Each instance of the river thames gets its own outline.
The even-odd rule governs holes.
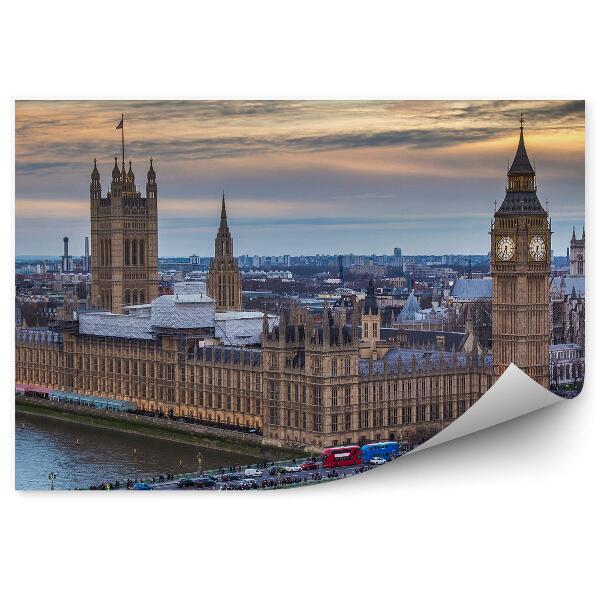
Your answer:
[[[202,453],[202,465],[204,469],[250,464],[258,459],[243,454],[200,447],[138,435],[55,420],[31,415],[17,414],[15,424],[15,486],[17,490],[47,490],[51,487],[47,476],[52,472],[56,474],[54,489],[88,488],[101,483],[156,476],[167,473],[179,474],[198,471],[197,454]]]

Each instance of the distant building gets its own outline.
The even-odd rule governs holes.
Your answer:
[[[563,277],[553,277],[550,284],[550,313],[552,340],[552,344],[571,343],[579,344],[583,349],[585,345],[585,277]]]
[[[569,251],[570,265],[569,263],[571,277],[585,276],[585,228],[583,230],[581,239],[577,239],[575,232],[575,228],[573,228],[572,238],[571,238]]]
[[[582,383],[584,378],[585,372],[584,354],[583,349],[580,345],[572,343],[564,343],[560,344],[555,344],[550,346],[550,379],[552,387],[556,387],[578,383]]]
[[[73,265],[72,258],[69,254],[69,238],[64,236],[63,241],[64,248],[63,255],[61,261],[61,272],[66,273],[73,271]]]

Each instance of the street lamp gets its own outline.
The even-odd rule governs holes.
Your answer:
[[[198,466],[200,474],[202,474],[202,466],[203,456],[201,452],[199,452],[198,451],[196,459],[197,457]]]
[[[53,490],[54,490],[54,482],[57,477],[57,476],[54,472],[50,472],[48,475],[48,479],[50,480],[50,485],[51,485],[50,489]]]

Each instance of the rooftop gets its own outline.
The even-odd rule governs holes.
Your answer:
[[[440,370],[442,364],[448,367],[453,367],[456,360],[456,368],[467,368],[470,357],[466,352],[450,352],[446,351],[399,348],[393,348],[387,354],[385,358],[371,361],[370,359],[359,359],[359,375],[367,375],[369,372],[369,363],[372,363],[373,374],[383,374],[385,362],[388,366],[388,372],[393,373],[398,373],[400,363],[402,366],[402,370],[412,370],[413,358],[415,367],[419,370],[423,370],[427,368]],[[484,366],[489,367],[492,363],[492,359],[491,355],[485,355],[483,362]],[[479,365],[483,359],[479,357]]]
[[[470,279],[460,278],[455,283],[450,293],[450,297],[456,300],[467,300],[488,299],[492,298],[492,278],[476,279]]]

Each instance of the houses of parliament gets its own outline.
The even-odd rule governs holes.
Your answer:
[[[551,235],[549,216],[538,200],[536,174],[527,155],[522,122],[516,154],[508,171],[505,199],[493,215],[490,234],[492,288],[492,352],[473,342],[467,330],[462,344],[448,348],[442,331],[435,342],[415,344],[400,325],[392,333],[384,331],[372,281],[364,300],[350,308],[326,306],[318,315],[298,305],[275,316],[242,310],[242,280],[233,252],[233,239],[228,226],[225,194],[221,203],[221,217],[206,288],[177,287],[172,295],[158,295],[157,176],[151,159],[147,173],[145,198],[139,193],[131,163],[128,170],[115,159],[109,192],[103,198],[95,160],[90,183],[92,258],[91,310],[79,314],[66,305],[60,319],[47,329],[18,329],[16,344],[16,383],[34,390],[62,390],[84,395],[129,400],[140,409],[261,429],[265,444],[321,449],[325,446],[381,440],[424,441],[461,415],[480,398],[513,362],[544,387],[549,387],[549,310],[548,281],[550,273]]]

